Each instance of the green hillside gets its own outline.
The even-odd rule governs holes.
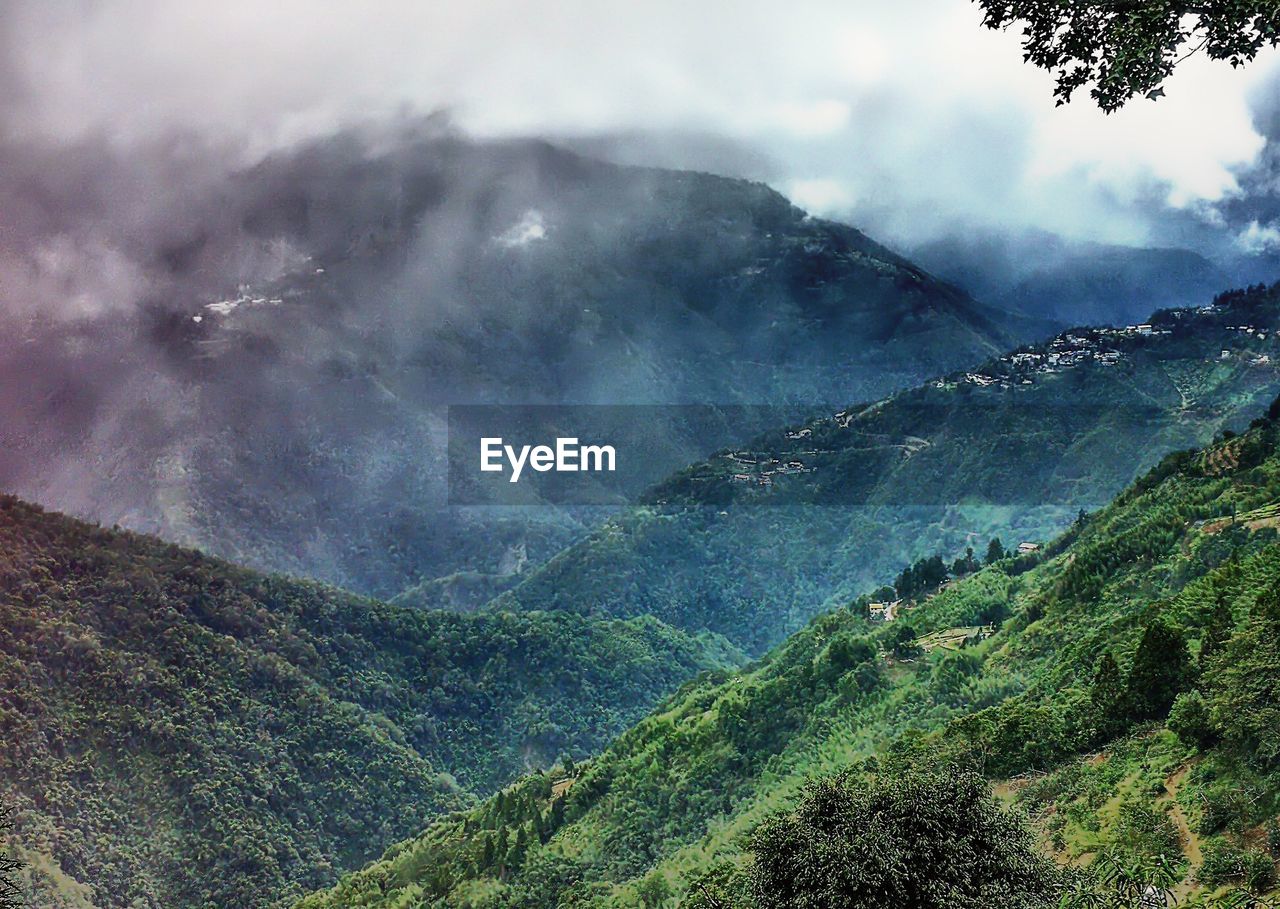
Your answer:
[[[680,628],[716,630],[755,654],[763,652],[818,613],[882,583],[906,563],[939,552],[951,558],[998,535],[1008,541],[1042,541],[1066,528],[1082,509],[1097,509],[1169,451],[1206,444],[1223,428],[1240,429],[1280,391],[1280,286],[1222,294],[1205,308],[1158,312],[1148,325],[1117,329],[1076,329],[883,400],[759,437],[755,442],[684,470],[651,491],[649,502],[608,522],[494,601],[503,608],[560,609],[627,616],[651,613]]]
[[[0,504],[0,800],[15,811],[12,843],[31,868],[34,906],[85,909],[263,906],[326,884],[427,823],[437,812],[465,807],[522,771],[550,764],[562,754],[595,752],[683,678],[740,660],[724,641],[692,638],[649,618],[604,621],[556,614],[462,616],[391,607],[325,587],[257,574],[151,538],[93,527],[5,497]]]
[[[1035,556],[1003,560],[961,579],[886,624],[871,625],[861,603],[820,615],[780,647],[740,673],[723,672],[694,680],[590,762],[527,778],[484,804],[441,820],[333,890],[302,901],[301,908],[366,907],[750,906],[752,851],[768,845],[752,832],[772,817],[769,836],[789,835],[787,817],[811,779],[841,772],[852,789],[943,763],[982,771],[1001,798],[1028,810],[1045,852],[1064,864],[1092,868],[1056,886],[1109,891],[1118,881],[1200,902],[1233,888],[1272,890],[1280,837],[1280,503],[1280,404],[1279,400],[1249,431],[1202,450],[1172,454],[1104,509],[1079,521]],[[756,908],[785,903],[773,893]],[[796,876],[810,858],[797,853]]]

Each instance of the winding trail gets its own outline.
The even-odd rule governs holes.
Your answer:
[[[1190,827],[1188,818],[1183,808],[1177,799],[1178,792],[1190,770],[1190,765],[1185,765],[1166,778],[1164,785],[1165,791],[1172,800],[1168,815],[1177,829],[1184,845],[1184,852],[1190,864],[1189,872],[1184,879],[1175,889],[1175,894],[1181,903],[1190,894],[1195,873],[1202,864],[1203,856],[1199,840]]]

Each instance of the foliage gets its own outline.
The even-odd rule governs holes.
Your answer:
[[[1280,427],[1265,420],[1236,438],[1170,459],[1045,548],[1046,556],[1023,567],[1006,558],[923,599],[897,621],[873,628],[853,605],[818,617],[756,663],[726,678],[693,681],[580,770],[544,843],[531,846],[523,866],[467,870],[481,847],[465,821],[442,821],[330,892],[309,898],[306,909],[355,905],[459,905],[463,895],[483,889],[492,907],[514,906],[533,865],[554,857],[575,869],[572,886],[545,894],[542,905],[638,906],[641,884],[657,873],[677,897],[718,909],[751,905],[736,886],[752,868],[751,835],[771,818],[795,817],[809,780],[842,774],[850,789],[941,763],[973,768],[1006,784],[1062,859],[1083,863],[1106,854],[1126,870],[1123,885],[1199,887],[1183,836],[1197,836],[1213,804],[1212,828],[1243,851],[1246,833],[1280,815],[1280,779],[1265,756],[1274,669],[1269,591],[1280,586],[1280,541],[1268,519],[1250,523],[1280,499]],[[1198,696],[1209,709],[1210,739],[1189,742],[1160,727],[1171,703],[1176,727]],[[993,635],[965,646],[941,644],[998,604],[1010,614]],[[1090,899],[1112,899],[1115,883],[1095,879],[1083,885]],[[1204,672],[1193,657],[1209,639],[1222,642]],[[378,874],[395,876],[384,901],[367,884]],[[1219,722],[1229,704],[1252,717]],[[419,872],[424,869],[456,868],[446,880]],[[872,667],[873,685],[858,681]]]
[[[764,909],[800,909],[817,906],[840,906],[852,909],[888,909],[905,905],[922,909],[978,909],[995,905],[1017,907],[1049,906],[1057,883],[1053,867],[1033,849],[1031,836],[1017,819],[995,805],[986,782],[975,774],[953,771],[934,774],[883,775],[861,784],[841,779],[814,782],[795,810],[769,819],[751,840],[755,858],[753,887],[756,905]]]
[[[21,861],[11,856],[8,850],[0,848],[0,909],[20,909],[24,906],[23,889],[16,873],[24,866]],[[8,809],[0,808],[0,835],[8,834],[13,826]]]
[[[1261,592],[1251,611],[1248,625],[1230,640],[1218,658],[1211,663],[1207,678],[1207,699],[1215,729],[1228,744],[1248,759],[1266,766],[1274,766],[1280,759],[1280,594],[1275,587]]]
[[[1199,51],[1237,67],[1251,61],[1262,48],[1280,43],[1280,8],[1265,0],[1221,0],[1211,3],[1194,0],[1087,0],[1078,3],[1059,0],[977,0],[984,13],[983,24],[992,29],[1005,29],[1015,24],[1021,25],[1025,61],[1055,74],[1057,104],[1067,103],[1076,90],[1090,85],[1090,94],[1101,109],[1111,113],[1139,94],[1152,98],[1164,94],[1159,87],[1185,57]]]
[[[1128,693],[1134,720],[1162,719],[1167,715],[1176,697],[1189,682],[1191,669],[1190,655],[1182,634],[1157,620],[1146,628],[1141,639],[1129,674]]]
[[[736,663],[738,655],[721,641],[692,638],[646,618],[624,621],[542,613],[457,615],[391,607],[324,587],[256,574],[150,538],[94,527],[0,497],[0,723],[5,731],[0,780],[24,846],[48,861],[31,865],[41,905],[56,905],[63,884],[41,869],[56,866],[104,906],[264,906],[332,882],[337,873],[370,860],[383,846],[422,828],[440,812],[464,807],[527,767],[550,764],[561,751],[588,754],[632,722],[683,678]]]
[[[1209,708],[1200,690],[1192,690],[1178,695],[1173,704],[1167,723],[1170,730],[1189,746],[1200,748],[1210,747],[1217,740],[1217,734],[1212,722]]]
[[[781,428],[680,471],[648,492],[645,505],[625,510],[537,569],[493,602],[502,609],[559,609],[624,616],[650,614],[686,631],[713,630],[754,655],[763,654],[815,615],[883,586],[896,576],[907,596],[922,596],[946,576],[935,555],[953,565],[975,541],[996,539],[991,564],[1010,557],[1003,542],[1058,539],[1062,548],[1091,525],[1078,519],[1081,509],[1095,510],[1170,452],[1207,444],[1222,428],[1242,429],[1274,399],[1280,387],[1274,368],[1252,365],[1257,357],[1280,361],[1280,288],[1255,288],[1219,298],[1212,306],[1159,313],[1151,334],[1079,328],[874,403],[856,405],[797,426]],[[1052,551],[1048,546],[1035,555],[1010,559],[1012,574],[1029,570]],[[1241,323],[1270,329],[1265,339],[1236,330]],[[1221,350],[1239,351],[1239,356],[1222,361]],[[1235,439],[1239,454],[1250,457],[1248,446]],[[1174,457],[1162,469],[1178,470]]]

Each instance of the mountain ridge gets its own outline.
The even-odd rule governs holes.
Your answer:
[[[449,507],[445,473],[445,407],[455,404],[574,403],[771,404],[803,410],[807,402],[875,396],[987,355],[1040,330],[1039,324],[986,308],[848,226],[810,218],[771,188],[712,175],[623,167],[585,159],[541,142],[472,142],[426,125],[384,137],[351,133],[275,155],[211,188],[197,187],[164,231],[119,226],[154,287],[139,305],[74,322],[20,318],[0,350],[0,487],[70,513],[159,534],[257,567],[321,579],[380,598],[459,572],[497,573],[497,566],[521,545],[534,565],[582,534],[585,524],[573,514],[551,508],[508,513]],[[673,425],[671,451],[652,467],[652,480],[735,439]]]
[[[1086,516],[1034,556],[999,561],[955,582],[886,625],[869,622],[865,599],[822,616],[742,672],[690,682],[593,761],[525,779],[496,802],[439,822],[326,893],[309,896],[298,907],[422,905],[444,907],[654,906],[678,898],[699,906],[746,907],[753,829],[771,817],[785,818],[812,778],[835,773],[854,786],[914,768],[953,764],[981,769],[1003,797],[1028,809],[1042,849],[1063,864],[1125,868],[1126,881],[1208,898],[1234,886],[1263,894],[1276,888],[1275,858],[1266,851],[1264,826],[1280,807],[1273,708],[1280,581],[1280,398],[1264,418],[1205,449],[1172,453],[1095,515]],[[1086,871],[1071,883],[1082,899],[1111,885]],[[942,646],[939,634],[959,630],[971,633],[966,645]],[[991,628],[969,627],[993,605],[1002,615]]]
[[[1280,288],[1260,287],[1225,293],[1197,310],[1162,310],[1147,323],[1121,328],[1071,329],[1041,344],[1026,346],[887,398],[772,432],[678,472],[648,493],[648,502],[611,519],[492,600],[493,608],[554,608],[622,615],[652,613],[682,628],[713,628],[758,654],[818,612],[880,585],[903,565],[936,552],[959,554],[996,536],[1034,542],[1061,531],[1083,510],[1098,507],[1167,451],[1209,442],[1222,428],[1240,428],[1280,391]]]
[[[464,807],[526,769],[591,752],[671,688],[671,677],[741,663],[742,656],[721,640],[686,636],[651,619],[605,622],[568,615],[462,615],[392,607],[320,585],[264,576],[153,538],[92,526],[0,496],[0,727],[0,795],[12,812],[13,840],[29,861],[33,898],[56,909],[217,905],[266,906],[316,887],[442,812]]]

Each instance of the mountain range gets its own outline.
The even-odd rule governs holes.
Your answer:
[[[1272,726],[1280,456],[1280,284],[1226,292],[1120,324],[1060,328],[1071,306],[1013,294],[990,308],[848,226],[811,217],[760,183],[608,164],[535,142],[471,142],[427,125],[396,135],[349,134],[285,152],[190,193],[159,230],[126,230],[149,290],[129,307],[89,315],[0,315],[0,487],[22,495],[0,497],[0,788],[34,899],[55,909],[217,907],[754,907],[762,871],[786,879],[794,863],[766,853],[847,795],[855,808],[946,787],[1012,838],[1039,894],[1102,883],[1046,869],[1106,860],[1174,876],[1181,895],[1274,884],[1263,845],[1280,812]],[[457,499],[448,457],[474,415],[515,405],[644,406],[642,496],[606,508]]]
[[[459,614],[392,607],[322,586],[261,575],[153,538],[92,526],[7,498],[0,499],[0,778],[19,854],[32,868],[34,904],[62,909],[127,906],[265,906],[329,883],[335,872],[374,857],[386,843],[413,833],[441,811],[464,808],[527,769],[595,752],[671,690],[671,680],[742,663],[741,655],[721,639],[687,636],[651,618],[603,621],[566,614]]]
[[[595,521],[562,509],[452,508],[445,460],[450,405],[574,404],[771,405],[801,417],[822,401],[873,399],[1046,333],[1046,323],[982,305],[850,227],[811,217],[765,185],[704,174],[618,166],[584,158],[540,142],[474,142],[427,123],[388,133],[349,133],[274,155],[219,180],[196,182],[174,210],[118,224],[133,265],[148,277],[133,304],[70,317],[20,309],[6,315],[0,361],[0,487],[61,511],[154,534],[262,569],[312,577],[385,599],[424,582],[469,572],[503,587],[519,566],[536,566]],[[773,418],[735,427],[655,425],[667,448],[646,460],[648,481],[777,423]],[[79,202],[40,186],[16,187],[15,210],[57,239]]]
[[[650,490],[651,503],[617,517],[481,610],[469,614],[379,603],[318,585],[267,577],[155,538],[95,527],[5,499],[6,792],[39,895],[53,906],[271,904],[321,886],[414,829],[492,833],[495,842],[466,841],[507,863],[496,825],[514,809],[535,828],[509,831],[506,846],[554,840],[555,793],[623,799],[612,828],[582,828],[590,873],[550,865],[610,893],[662,857],[658,843],[678,843],[718,816],[727,822],[760,773],[773,780],[779,765],[767,756],[801,744],[813,710],[823,733],[865,720],[848,706],[910,664],[874,657],[898,645],[869,622],[868,598],[931,539],[948,561],[980,530],[1073,524],[1053,554],[1105,518],[1082,516],[1078,504],[1125,479],[1155,452],[1243,420],[1278,386],[1270,362],[1280,290],[1254,288],[1226,294],[1198,309],[1167,311],[1134,328],[1069,332],[867,406],[773,432],[678,472]],[[1012,615],[1035,555],[1001,561],[923,602],[901,626],[948,642]],[[896,697],[879,703],[866,749],[919,715]],[[929,524],[917,512],[943,507],[947,495],[986,520]],[[469,872],[451,858],[412,862],[440,870],[452,891]],[[668,767],[681,786],[662,796],[647,789],[653,767]],[[568,768],[605,748],[589,770],[619,762],[607,781]],[[985,706],[1016,690],[1017,672],[977,698]],[[852,752],[842,743],[816,766],[833,769]],[[1240,513],[1270,514],[1250,491]],[[1218,454],[1213,463],[1252,463],[1256,456]],[[513,791],[501,787],[526,769],[537,772]],[[1246,439],[1251,451],[1272,437],[1257,428]],[[1113,533],[1095,551],[1125,553]],[[1134,560],[1119,554],[1106,564],[1137,571]],[[494,891],[479,861],[476,888]],[[531,900],[556,892],[537,882]],[[746,668],[742,649],[764,655]],[[511,882],[504,863],[495,893]],[[696,730],[711,715],[711,740]],[[1244,450],[1234,439],[1213,451]]]

